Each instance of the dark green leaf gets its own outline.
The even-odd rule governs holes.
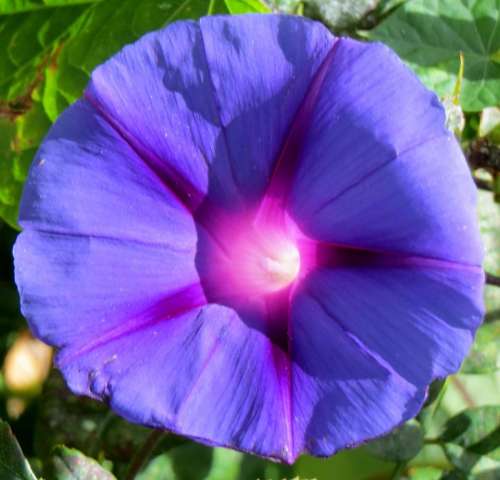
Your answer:
[[[125,45],[134,41],[146,32],[160,28],[171,22],[185,18],[197,18],[208,13],[226,13],[224,0],[169,0],[144,0],[139,3],[135,0],[69,0],[48,0],[44,1],[13,0],[0,3],[0,44],[6,47],[6,55],[0,55],[0,166],[0,216],[13,226],[17,226],[18,206],[23,184],[30,163],[39,143],[51,124],[66,107],[80,97],[93,69]]]
[[[452,443],[444,444],[444,451],[451,464],[455,466],[457,470],[471,475],[485,470],[493,470],[500,466],[498,462],[486,456],[484,456],[471,452],[460,446]]]
[[[423,446],[423,432],[417,421],[410,421],[395,430],[386,436],[368,443],[365,448],[372,454],[384,459],[396,462],[403,462],[411,459],[419,453]]]
[[[446,390],[447,378],[442,379],[438,379],[431,383],[429,387],[427,398],[425,403],[425,407],[430,405],[437,400],[443,395],[445,390]]]
[[[484,324],[478,331],[473,345],[471,350],[462,367],[461,372],[468,374],[482,374],[494,372],[500,368],[499,362],[500,352],[500,320],[493,322]]]
[[[24,181],[32,159],[36,151],[37,146],[50,126],[50,122],[46,115],[41,103],[31,100],[29,110],[24,114],[16,117],[12,120],[0,118],[0,216],[12,226],[17,227],[18,206]]]
[[[52,460],[52,477],[55,480],[116,480],[114,476],[93,459],[87,457],[77,450],[68,448],[63,446],[59,446],[54,449]]]
[[[370,39],[380,40],[392,47],[417,73],[428,86],[436,91],[442,96],[451,95],[459,68],[459,53],[463,51],[465,66],[461,102],[464,111],[478,111],[487,106],[494,106],[500,104],[500,63],[495,59],[500,49],[500,29],[497,25],[500,21],[498,0],[414,0],[405,3],[369,34]]]
[[[83,0],[78,4],[70,5],[76,2],[56,2],[45,4],[24,1],[18,2],[8,2],[0,8],[0,42],[5,48],[5,54],[0,56],[0,99],[12,103],[21,102],[28,102],[35,87],[43,82],[45,68],[54,61],[57,54],[57,47],[71,33],[73,26],[95,0]]]
[[[487,455],[496,460],[500,460],[500,406],[485,406],[466,410],[452,418],[447,422],[439,438],[442,443],[449,442],[457,445],[476,455]]]
[[[36,479],[30,467],[28,462],[24,456],[22,451],[8,424],[0,419],[0,478],[3,480],[34,480]]]
[[[269,13],[270,11],[269,7],[259,0],[225,0],[226,5],[228,9],[231,14],[259,13]]]
[[[53,371],[46,383],[39,407],[38,421],[35,428],[35,452],[41,459],[47,459],[55,445],[62,444],[75,448],[92,457],[102,453],[117,466],[129,464],[131,458],[148,437],[150,430],[139,425],[131,424],[109,412],[108,408],[102,403],[88,398],[75,396],[67,389],[61,376],[57,371]]]

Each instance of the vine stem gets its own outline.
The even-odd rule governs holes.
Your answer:
[[[110,425],[116,417],[113,412],[109,410],[93,434],[89,435],[87,440],[89,455],[94,458],[98,453],[102,442],[102,438],[104,434],[107,430]]]
[[[451,381],[455,387],[458,391],[468,408],[471,408],[475,406],[475,404],[474,400],[469,393],[461,381],[455,376],[453,376],[452,378],[451,376]]]
[[[486,273],[486,284],[497,286],[499,286],[500,288],[500,277],[487,272]]]
[[[137,475],[147,462],[151,456],[154,449],[158,444],[161,438],[167,433],[161,430],[153,430],[150,434],[146,439],[144,443],[137,453],[134,455],[128,468],[125,480],[134,480]]]
[[[399,480],[401,476],[401,475],[406,467],[407,463],[406,461],[402,461],[402,462],[397,463],[391,475],[391,480]]]

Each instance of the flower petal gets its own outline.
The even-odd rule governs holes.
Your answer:
[[[20,225],[26,229],[32,228],[56,233],[94,237],[105,237],[122,241],[128,240],[193,252],[196,244],[196,230],[191,216],[155,175],[102,117],[86,101],[79,101],[64,112],[52,128],[42,144],[33,163],[24,189],[20,211]]]
[[[305,288],[298,292],[292,307],[292,354],[293,362],[291,378],[292,413],[295,444],[297,451],[304,449],[311,454],[321,456],[331,455],[340,449],[351,447],[385,433],[416,414],[421,406],[425,395],[425,387],[413,385],[404,379],[384,361],[359,345],[337,320],[335,311]]]
[[[20,233],[14,248],[16,282],[20,292],[22,310],[36,336],[56,347],[70,346],[76,349],[81,345],[97,343],[118,328],[121,333],[138,329],[154,321],[158,314],[168,317],[181,314],[205,303],[194,262],[194,252],[176,250],[160,245],[145,244],[139,241],[125,240],[78,234],[65,234],[28,230]]]
[[[197,22],[176,22],[164,30],[147,35],[96,69],[86,92],[86,96],[170,185],[193,211],[208,191],[212,200],[232,208],[242,203],[249,203],[262,193],[287,130],[316,71],[332,44],[334,38],[319,24],[293,17],[265,15],[238,17],[209,17]]]
[[[424,88],[416,78],[387,47],[379,44],[365,44],[341,38],[336,47],[334,58],[314,110],[302,149],[300,165],[296,173],[290,201],[294,217],[305,233],[319,240],[359,247],[419,255],[472,264],[480,264],[482,255],[475,215],[475,189],[461,151],[451,134],[445,130],[443,110],[434,94]]]
[[[200,20],[210,73],[233,172],[235,182],[249,202],[257,200],[264,191],[293,121],[310,87],[314,77],[334,43],[335,39],[322,24],[298,17],[278,15],[245,15],[234,17],[206,17]]]
[[[163,320],[125,335],[119,335],[80,354],[75,354],[72,347],[60,352],[57,361],[73,391],[98,398],[107,398],[115,411],[131,421],[167,429],[212,445],[227,446],[275,458],[287,458],[285,425],[281,416],[282,400],[272,363],[272,347],[265,335],[248,327],[230,308],[210,304],[178,317]]]
[[[474,333],[481,321],[484,310],[482,296],[484,277],[482,269],[474,267],[457,267],[441,265],[421,265],[418,258],[413,266],[402,266],[338,267],[334,269],[320,269],[308,278],[305,288],[316,298],[320,299],[344,330],[358,342],[362,349],[372,352],[387,363],[395,371],[409,382],[419,387],[427,385],[434,379],[456,372],[472,344]]]

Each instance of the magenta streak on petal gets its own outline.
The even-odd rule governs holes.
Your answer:
[[[266,304],[267,308],[267,320],[270,325],[271,332],[274,326],[278,330],[284,325],[288,326],[285,333],[286,337],[284,339],[282,333],[275,341],[271,342],[272,356],[280,388],[283,404],[283,412],[285,417],[287,437],[287,448],[284,455],[288,462],[292,463],[296,455],[293,428],[293,404],[292,381],[292,366],[291,362],[292,354],[291,330],[290,313],[290,298],[292,286],[284,291],[267,298]]]
[[[296,247],[299,247],[297,231],[292,221],[288,218],[286,210],[286,203],[290,187],[299,158],[303,139],[307,132],[307,127],[326,76],[333,60],[338,40],[336,39],[314,77],[303,101],[291,124],[277,160],[267,188],[259,207],[253,224],[256,230],[276,230],[291,238]],[[287,440],[288,448],[284,455],[291,463],[295,457],[295,451],[293,427],[292,356],[292,327],[289,316],[290,298],[296,283],[274,295],[269,295],[266,300],[267,322],[271,339],[278,331],[278,341],[272,341],[273,358],[283,398],[283,412],[286,418]],[[309,242],[303,242],[302,252],[307,254],[301,256],[301,273],[297,280],[298,282],[310,265],[311,253],[314,249]],[[285,333],[286,339],[280,331]]]
[[[59,368],[62,368],[79,356],[89,352],[103,345],[140,330],[156,324],[165,321],[178,317],[207,304],[203,289],[199,283],[195,283],[175,291],[144,311],[135,316],[130,320],[107,332],[94,339],[76,351],[71,351],[64,356],[64,349],[59,356],[57,362]]]
[[[294,118],[278,157],[261,205],[259,215],[266,216],[277,209],[284,213],[286,201],[300,155],[303,140],[307,132],[309,123],[321,90],[333,60],[338,43],[338,39],[335,39],[332,46],[315,75],[312,81],[307,93]]]
[[[426,268],[449,269],[456,269],[477,272],[481,271],[481,267],[473,265],[465,264],[417,255],[410,255],[403,252],[397,252],[368,249],[346,245],[335,244],[324,242],[317,242],[316,258],[315,263],[320,267],[338,268],[345,267],[377,267]]]
[[[84,97],[96,111],[120,136],[144,162],[145,165],[151,170],[190,213],[194,212],[202,202],[204,198],[204,194],[192,184],[190,180],[178,172],[171,162],[160,159],[141,145],[139,141],[130,134],[107,112],[102,107],[97,100],[93,99],[88,91],[84,91]]]

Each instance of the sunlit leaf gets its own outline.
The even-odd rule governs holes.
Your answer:
[[[204,0],[144,0],[139,3],[135,0],[47,0],[43,2],[32,0],[11,0],[0,3],[0,43],[7,53],[0,56],[0,216],[13,226],[17,226],[18,207],[24,181],[31,161],[41,140],[52,123],[66,107],[80,97],[93,69],[125,45],[134,41],[145,33],[162,27],[174,21],[187,18],[197,18],[208,13],[227,13],[224,0],[215,0],[208,2]]]
[[[380,40],[392,47],[417,73],[426,84],[443,96],[452,91],[459,68],[459,54],[463,51],[465,68],[461,100],[464,111],[478,111],[488,106],[497,106],[500,102],[500,64],[494,57],[500,49],[499,6],[497,0],[413,0],[406,2],[369,34],[370,39]]]
[[[268,6],[259,0],[225,0],[226,5],[228,9],[231,14],[259,13],[267,13],[271,11]]]

